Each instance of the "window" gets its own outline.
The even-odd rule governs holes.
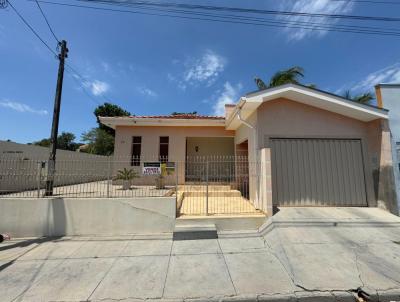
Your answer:
[[[164,163],[168,162],[168,157],[169,141],[169,137],[167,136],[163,137],[160,137],[159,154],[159,158],[160,162]]]
[[[140,166],[141,148],[141,143],[142,137],[140,136],[134,136],[132,139],[132,151],[131,166]]]

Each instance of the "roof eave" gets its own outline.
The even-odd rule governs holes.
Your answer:
[[[236,130],[240,125],[240,123],[232,123],[240,107],[242,109],[246,112],[247,117],[251,115],[262,103],[280,98],[285,98],[325,110],[336,113],[366,122],[380,118],[384,119],[388,119],[388,110],[361,104],[348,100],[339,96],[315,89],[306,87],[301,85],[289,84],[284,85],[260,91],[250,93],[240,99],[246,101],[243,103],[239,102],[235,109],[227,120],[227,129]]]
[[[99,117],[100,122],[106,126],[115,130],[117,126],[173,126],[192,127],[196,127],[200,126],[205,127],[225,127],[225,119],[179,119],[157,118],[146,118],[124,117]]]

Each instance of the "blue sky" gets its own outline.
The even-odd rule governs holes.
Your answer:
[[[168,114],[174,111],[197,111],[202,114],[220,114],[224,103],[237,101],[240,95],[256,89],[253,78],[259,76],[267,81],[275,71],[298,65],[304,67],[306,75],[304,82],[315,84],[321,89],[336,93],[350,88],[354,93],[372,90],[373,86],[380,82],[400,82],[400,37],[366,35],[345,33],[309,31],[299,29],[277,28],[166,18],[154,16],[118,13],[59,6],[42,3],[42,7],[58,37],[67,40],[70,51],[67,61],[86,78],[81,82],[91,97],[87,96],[72,74],[66,73],[64,84],[59,131],[73,132],[79,140],[82,132],[96,126],[93,110],[98,103],[102,103],[107,99],[136,115]],[[0,140],[10,139],[17,142],[26,143],[48,137],[50,131],[58,62],[54,57],[27,28],[9,7],[0,11]],[[329,0],[276,0],[248,1],[234,0],[230,1],[198,1],[192,3],[301,11],[399,17],[396,13],[400,5],[353,3]],[[34,1],[14,0],[13,4],[47,42],[54,49],[56,45]],[[375,26],[398,27],[398,23],[378,24],[368,22],[361,25]]]

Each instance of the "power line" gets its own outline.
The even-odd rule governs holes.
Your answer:
[[[49,22],[40,5],[38,1],[37,0],[35,1],[37,5],[37,6],[41,13],[50,31],[57,42],[60,43],[60,41],[55,34]]]
[[[8,6],[8,1],[6,0],[0,0],[0,8],[4,9],[5,8]]]
[[[76,79],[76,77],[80,78],[82,82],[82,86],[83,89],[86,90],[86,88],[85,84],[83,84],[85,82],[90,82],[75,69],[77,68],[72,67],[70,64],[66,63],[67,66],[74,74],[71,75],[75,75],[74,79]],[[111,100],[102,94],[100,96],[107,102],[112,102],[112,100]],[[96,100],[95,102],[98,104],[99,104]],[[92,100],[94,100],[93,98]]]
[[[87,91],[85,85],[84,87],[83,81],[86,81],[82,75],[73,67],[70,64],[66,63],[65,64],[68,69],[65,70],[71,74],[73,79],[82,87],[82,91],[93,101],[98,105],[100,105],[100,103],[92,97],[92,95]],[[37,32],[29,23],[18,11],[12,4],[9,0],[8,1],[8,3],[18,16],[24,23],[32,32],[46,47],[49,51],[57,57],[58,57],[58,55],[44,40]],[[102,96],[105,100],[109,101],[111,101],[106,98]],[[77,77],[82,80],[78,81]],[[71,71],[72,69],[73,73]]]
[[[292,28],[312,30],[327,31],[341,32],[387,36],[399,36],[400,32],[390,31],[383,31],[387,29],[375,28],[372,30],[364,30],[356,27],[352,28],[349,24],[346,28],[337,27],[324,23],[326,24],[313,25],[309,22],[295,21],[285,21],[262,19],[258,18],[250,21],[244,20],[237,20],[237,18],[250,18],[246,17],[236,16],[236,19],[232,19],[229,15],[219,15],[202,13],[198,13],[196,15],[202,14],[210,17],[198,17],[177,15],[153,13],[131,10],[113,9],[115,8],[90,6],[77,4],[71,4],[41,0],[39,1],[42,3],[89,9],[115,12],[122,13],[141,14],[146,15],[166,17],[183,19],[196,20],[210,21],[224,23],[230,23],[239,24],[260,26],[280,28]],[[167,10],[158,10],[162,12]],[[192,15],[197,13],[191,12]]]
[[[9,0],[7,1],[10,6],[18,16],[31,31],[46,47],[47,49],[57,57],[58,55],[42,38],[28,22],[18,11],[13,5],[11,1]]]
[[[392,1],[381,1],[363,0],[331,0],[329,1],[336,2],[351,2],[360,3],[377,4],[381,4],[396,5],[400,5],[400,2]],[[297,0],[296,0],[294,1],[299,1]]]
[[[66,63],[66,67],[70,69],[66,69],[71,75],[74,80],[82,87],[82,89],[87,96],[95,103],[98,105],[100,105],[100,104],[90,93],[87,89],[87,86],[85,86],[85,83],[91,82],[85,78],[81,73],[77,71],[77,69],[70,64],[68,63]],[[107,102],[114,102],[102,94],[100,96]],[[81,80],[79,81],[78,82],[78,77]]]
[[[382,1],[364,0],[328,0],[331,2],[339,2],[356,3],[360,3],[375,4],[379,4],[396,5],[400,5],[400,2],[392,1]],[[300,0],[291,0],[294,2],[298,1]]]
[[[197,12],[193,12],[185,10],[169,9],[162,9],[138,7],[137,9],[148,10],[177,13],[198,15],[203,16],[209,16],[221,18],[229,18],[241,20],[253,21],[276,24],[284,24],[301,25],[310,26],[307,28],[314,29],[347,29],[351,30],[355,29],[366,30],[394,30],[389,33],[400,33],[399,28],[386,28],[366,26],[342,25],[334,25],[326,23],[306,21],[293,21],[280,19],[268,19],[257,17],[249,17],[236,15],[226,14],[214,14]]]
[[[78,73],[77,73],[75,69],[68,64],[66,64],[67,69],[66,70],[71,76],[74,81],[81,87],[83,92],[88,96],[91,101],[92,101],[97,105],[101,105],[87,90],[86,86],[82,83],[84,82],[78,80],[77,77],[81,79],[83,79],[83,77]]]
[[[96,3],[114,5],[134,5],[162,7],[168,7],[181,8],[195,10],[202,10],[223,11],[247,13],[266,14],[271,15],[294,16],[306,17],[321,18],[346,19],[356,20],[371,21],[400,22],[400,18],[376,16],[349,15],[337,14],[312,13],[288,11],[269,10],[249,8],[231,7],[222,6],[200,5],[182,3],[170,2],[144,1],[133,1],[125,0],[127,1],[103,0],[76,0],[80,2]]]

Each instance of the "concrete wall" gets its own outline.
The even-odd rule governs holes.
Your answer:
[[[368,206],[374,206],[378,204],[393,212],[393,194],[389,194],[391,185],[390,173],[386,173],[384,177],[374,177],[375,170],[384,175],[383,171],[388,171],[391,165],[388,159],[387,143],[385,139],[385,131],[380,120],[367,123],[317,108],[309,106],[285,99],[278,99],[263,104],[258,108],[256,117],[252,116],[248,121],[257,127],[257,136],[254,144],[250,143],[252,137],[251,130],[244,125],[239,128],[236,134],[235,141],[240,143],[245,137],[249,137],[249,158],[254,158],[263,163],[259,174],[268,173],[259,179],[260,183],[254,182],[258,185],[250,186],[251,196],[260,195],[259,199],[272,198],[271,192],[272,186],[265,181],[270,181],[270,154],[269,137],[282,137],[335,138],[349,138],[360,139],[362,143],[367,192]],[[264,211],[268,211],[272,208],[267,205],[265,200],[259,200],[258,204]],[[267,199],[268,203],[273,201]]]
[[[121,235],[139,233],[155,233],[172,232],[175,224],[175,197],[160,197],[158,198],[146,198],[80,199],[57,198],[51,199],[13,199],[5,198],[0,200],[0,231],[10,233],[12,237],[62,236],[89,235]]]
[[[399,154],[400,154],[399,148],[400,144],[400,107],[399,109],[400,101],[400,84],[384,84],[376,86],[377,99],[381,101],[381,104],[384,108],[389,110],[389,124],[391,136],[392,160],[394,169],[393,170],[395,179],[397,204],[397,208],[400,208],[400,172],[399,168],[400,158]]]
[[[169,161],[177,163],[178,179],[179,183],[183,185],[185,178],[185,169],[184,164],[186,156],[186,137],[234,137],[234,131],[228,131],[223,127],[172,127],[166,126],[162,127],[148,126],[123,126],[116,129],[114,156],[121,164],[115,165],[114,170],[120,169],[124,167],[130,168],[130,160],[133,136],[142,136],[141,156],[144,161],[157,161],[159,153],[159,136],[169,136]],[[140,167],[132,167],[141,173]],[[169,181],[174,182],[175,178]]]
[[[257,139],[257,136],[253,129],[243,124],[236,130],[235,137],[235,144],[237,145],[242,143],[247,140],[248,144],[247,146],[248,150],[249,172],[249,196],[256,208],[262,209],[261,201],[258,195],[259,191],[260,179],[259,180],[261,166],[260,164],[259,151]],[[255,112],[246,120],[251,126],[257,127],[257,112]]]
[[[0,140],[0,156],[8,158],[28,159],[41,160],[48,160],[50,151],[49,148],[33,145],[21,144],[13,142],[3,141]],[[57,159],[64,160],[83,160],[95,158],[106,158],[103,156],[97,155],[80,152],[57,149]]]
[[[36,189],[38,186],[39,174],[44,181],[47,172],[47,162],[49,155],[49,148],[10,142],[0,141],[0,193],[17,192],[25,190]],[[57,150],[55,185],[66,185],[94,181],[107,179],[107,175],[109,168],[109,157],[64,150]],[[44,167],[41,168],[40,162],[46,162]],[[44,185],[42,180],[42,189]]]

